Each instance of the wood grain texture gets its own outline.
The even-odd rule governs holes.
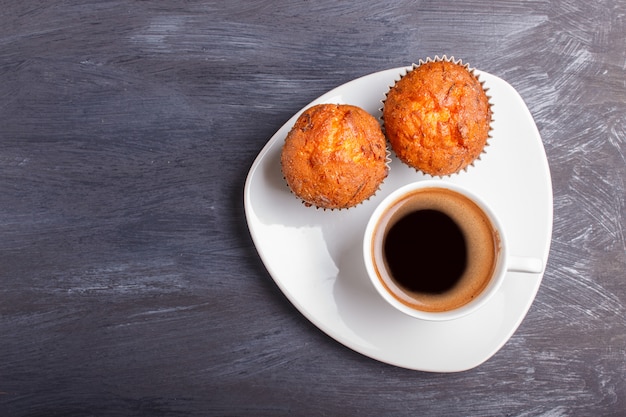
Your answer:
[[[0,1],[0,353],[0,414],[10,416],[190,416],[329,415],[544,416],[626,416],[626,7],[625,1],[362,1],[130,1]],[[456,374],[429,374],[392,367],[362,356],[335,342],[302,317],[279,291],[259,259],[245,224],[241,192],[249,167],[267,140],[294,112],[327,90],[359,76],[437,54],[453,55],[510,82],[525,99],[541,132],[551,169],[554,192],[554,231],[547,271],[533,307],[513,337],[493,358],[473,370]]]

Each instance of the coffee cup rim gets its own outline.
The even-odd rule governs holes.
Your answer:
[[[465,187],[458,184],[441,180],[422,180],[399,187],[383,199],[374,210],[367,223],[363,237],[363,256],[368,276],[377,291],[387,303],[403,313],[415,318],[430,321],[443,321],[454,320],[473,313],[483,306],[499,289],[506,275],[508,254],[504,231],[502,225],[492,208],[487,204],[483,198]],[[434,312],[418,310],[401,302],[391,295],[382,283],[375,266],[371,255],[373,250],[373,234],[381,216],[390,207],[404,196],[418,190],[430,188],[444,189],[458,193],[472,200],[485,214],[490,220],[494,230],[497,234],[498,254],[494,268],[493,276],[486,288],[472,300],[464,305],[448,311]]]

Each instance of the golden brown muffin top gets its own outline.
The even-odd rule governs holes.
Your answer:
[[[348,208],[356,205],[374,194],[389,171],[386,164],[386,140],[379,123],[376,119],[360,107],[343,104],[321,104],[311,107],[303,112],[287,136],[281,155],[281,167],[286,180],[291,190],[309,206],[313,205],[322,208]]]
[[[453,62],[439,61],[424,63],[406,74],[390,89],[384,104],[383,117],[386,134],[396,155],[405,163],[428,174],[441,176],[456,173],[470,164],[481,154],[489,136],[491,117],[491,110],[488,98],[480,82],[465,66]]]

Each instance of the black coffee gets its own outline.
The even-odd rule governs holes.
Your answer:
[[[388,231],[384,244],[384,254],[391,273],[398,285],[413,292],[436,294],[444,293],[454,287],[463,275],[467,264],[467,250],[466,243],[462,230],[448,215],[438,210],[426,209],[408,213],[394,224]]]
[[[380,282],[396,300],[414,308],[425,311],[449,311],[469,302],[482,292],[491,279],[496,264],[499,247],[499,238],[486,215],[477,205],[466,197],[451,190],[433,187],[416,190],[398,199],[382,214],[372,239],[372,255]],[[378,253],[375,248],[382,249]]]

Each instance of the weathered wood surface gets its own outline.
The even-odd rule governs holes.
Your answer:
[[[626,416],[626,3],[622,1],[390,1],[144,1],[116,0],[100,2],[21,0],[0,3],[0,414],[10,416],[195,415],[199,416],[328,415]],[[293,113],[325,91],[356,77],[445,52],[506,80],[518,90],[531,110],[542,136],[550,164],[554,191],[554,232],[548,268],[535,302],[514,336],[493,358],[475,369],[458,374],[429,374],[387,366],[349,350],[311,325],[282,295],[261,263],[249,235],[243,214],[242,189],[250,165],[267,140]]]

